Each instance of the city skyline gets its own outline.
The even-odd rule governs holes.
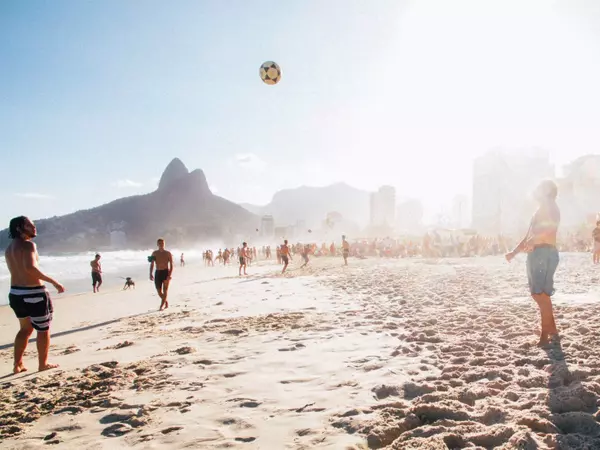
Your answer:
[[[457,2],[383,0],[379,2],[344,0],[271,3],[264,1],[199,2],[183,0],[175,7],[153,0],[139,4],[132,2],[16,2],[0,2],[0,63],[6,70],[0,70],[0,149],[5,167],[10,168],[0,182],[1,222],[23,213],[34,218],[60,215],[102,204],[121,197],[153,191],[162,169],[175,156],[204,171],[214,192],[237,203],[266,204],[276,191],[304,185],[323,186],[342,181],[368,192],[390,184],[401,197],[421,199],[430,218],[460,194],[470,195],[473,159],[493,148],[515,149],[537,147],[548,149],[553,163],[560,167],[580,155],[599,151],[600,139],[596,131],[600,110],[600,61],[600,18],[590,0]],[[284,78],[275,86],[264,85],[258,75],[259,65],[268,59],[280,64]]]

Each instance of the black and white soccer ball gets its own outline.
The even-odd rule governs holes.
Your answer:
[[[282,73],[280,68],[278,64],[272,61],[267,61],[262,64],[259,71],[259,74],[263,82],[269,85],[274,85],[278,83],[281,79]]]

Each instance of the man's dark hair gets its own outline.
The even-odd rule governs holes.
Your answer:
[[[14,217],[10,222],[9,227],[9,239],[16,239],[21,237],[21,231],[25,224],[27,217],[25,216]]]

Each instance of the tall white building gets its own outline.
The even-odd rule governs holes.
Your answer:
[[[269,237],[273,237],[275,229],[275,225],[273,216],[271,215],[266,215],[261,218],[261,236]]]
[[[395,188],[391,186],[381,186],[378,191],[371,194],[370,205],[370,220],[371,226],[387,226],[392,227],[395,225],[396,199]]]
[[[550,163],[548,152],[541,150],[533,150],[517,153],[507,153],[500,151],[492,151],[476,159],[474,163],[473,178],[472,213],[472,226],[478,231],[484,233],[513,233],[522,231],[527,225],[530,219],[534,206],[531,195],[534,188],[544,179],[555,179],[554,168]]]
[[[600,155],[587,155],[578,158],[563,168],[564,177],[558,181],[559,192],[558,199],[559,206],[561,210],[561,225],[565,227],[578,227],[585,223],[593,223],[600,210]]]

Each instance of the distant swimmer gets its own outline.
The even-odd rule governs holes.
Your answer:
[[[182,267],[186,266],[185,265],[184,253],[181,253],[180,258],[180,266]]]
[[[554,275],[559,263],[559,253],[556,247],[557,233],[561,218],[559,209],[556,203],[557,187],[553,181],[548,180],[543,182],[536,188],[534,195],[540,206],[532,217],[529,229],[522,241],[510,252],[505,255],[509,263],[517,254],[523,251],[527,253],[526,267],[529,286],[531,295],[539,307],[541,319],[541,333],[538,345],[544,345],[549,343],[549,336],[558,334],[553,313],[551,297],[554,293]]]
[[[151,257],[150,274],[150,280],[155,282],[154,283],[158,294],[161,299],[160,311],[169,307],[168,300],[167,301],[168,290],[174,266],[173,261],[173,257],[171,253],[165,249],[165,241],[161,237],[157,242],[158,249],[153,252]],[[153,270],[156,264],[156,270],[153,276]]]
[[[239,276],[243,275],[242,274],[242,268],[244,271],[244,275],[247,275],[247,261],[249,256],[248,253],[249,249],[248,248],[248,244],[245,242],[243,242],[242,247],[238,252],[239,258]]]
[[[100,261],[102,255],[96,254],[94,260],[90,261],[91,270],[91,274],[93,286],[93,292],[95,293],[99,292],[99,289],[102,284],[102,271]]]
[[[593,260],[594,264],[596,264],[600,263],[600,220],[596,221],[596,226],[592,233],[593,243]]]
[[[9,227],[9,237],[12,241],[6,249],[5,256],[6,263],[11,276],[11,286],[9,294],[9,303],[20,323],[20,329],[16,336],[14,346],[14,373],[19,373],[27,370],[24,365],[22,359],[31,335],[35,329],[37,333],[38,370],[42,371],[58,367],[58,365],[48,363],[48,355],[50,344],[50,334],[49,330],[53,315],[53,307],[50,295],[43,283],[47,282],[53,285],[59,294],[64,292],[64,287],[59,283],[41,272],[38,266],[39,257],[36,246],[31,240],[36,237],[37,231],[33,222],[26,217],[21,216],[11,219]]]
[[[284,244],[282,245],[280,250],[281,254],[281,258],[284,265],[282,272],[282,274],[285,273],[291,259],[292,259],[289,246],[288,245],[288,240],[284,240]]]
[[[342,247],[343,253],[344,265],[347,266],[348,264],[348,259],[350,252],[350,245],[346,239],[346,236],[342,236]]]

